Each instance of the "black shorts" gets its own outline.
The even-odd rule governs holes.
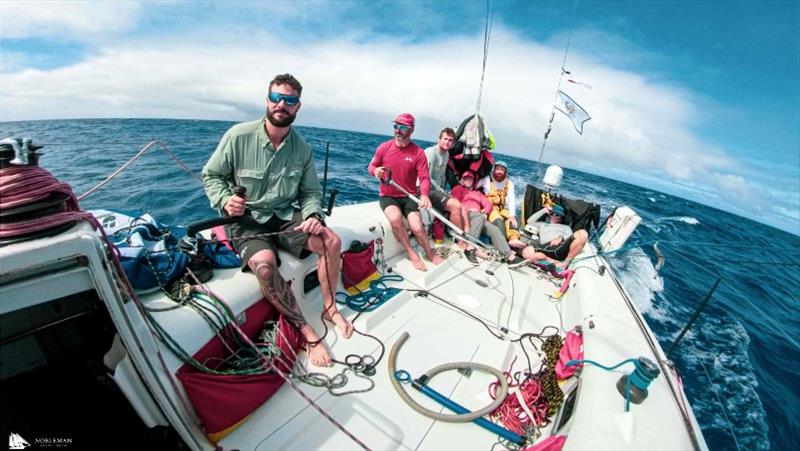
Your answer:
[[[419,211],[417,203],[407,197],[395,197],[381,196],[379,199],[379,203],[381,210],[385,210],[388,207],[394,205],[400,209],[403,216],[407,217],[410,213]]]
[[[564,261],[567,257],[569,252],[570,246],[574,238],[574,235],[572,235],[567,238],[563,239],[561,243],[555,246],[550,246],[540,247],[534,246],[535,250],[543,253],[548,257],[560,261]]]
[[[432,188],[429,197],[431,201],[432,207],[442,214],[446,214],[446,205],[451,196],[442,191]]]
[[[248,268],[246,263],[258,252],[264,250],[273,250],[279,265],[278,249],[282,249],[299,258],[303,258],[309,254],[306,246],[309,234],[298,231],[291,230],[302,223],[303,219],[300,210],[295,210],[290,221],[282,220],[275,214],[264,224],[259,223],[249,215],[245,215],[238,223],[230,224],[225,227],[228,238],[240,257],[243,270]],[[270,233],[280,231],[287,231],[276,235],[260,236],[258,234]]]

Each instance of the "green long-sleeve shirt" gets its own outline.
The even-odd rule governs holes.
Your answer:
[[[284,220],[290,220],[297,203],[304,219],[315,213],[321,214],[321,189],[314,164],[311,148],[292,128],[276,150],[266,134],[263,117],[261,120],[237,124],[227,131],[202,171],[204,187],[212,208],[221,210],[233,194],[233,187],[238,185],[246,187],[246,204],[254,219],[265,224],[274,214]]]

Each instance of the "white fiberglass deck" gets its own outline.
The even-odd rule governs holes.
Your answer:
[[[514,371],[527,369],[527,361],[518,344],[496,338],[479,321],[433,297],[416,296],[414,291],[404,291],[373,312],[364,313],[353,323],[358,330],[377,336],[386,347],[370,392],[335,397],[326,390],[297,383],[324,410],[372,449],[491,449],[498,437],[472,423],[458,424],[436,421],[416,413],[401,400],[391,385],[387,368],[389,350],[403,331],[411,334],[397,358],[397,367],[418,376],[438,364],[460,361],[480,362],[505,371],[516,357]],[[509,270],[507,265],[487,261],[474,268],[458,252],[437,268],[428,262],[428,273],[416,272],[402,253],[391,258],[387,263],[406,280],[389,284],[411,290],[426,289],[482,319],[495,334],[517,337],[524,332],[564,333],[577,325],[583,325],[586,357],[610,366],[631,357],[645,356],[658,362],[648,342],[648,330],[637,323],[638,313],[629,305],[608,271],[602,276],[596,273],[601,259],[585,259],[574,264],[579,268],[567,293],[559,301],[550,296],[558,286],[532,268]],[[696,426],[689,407],[683,415],[666,379],[675,384],[672,374],[661,374],[650,386],[650,395],[643,405],[632,405],[631,412],[624,413],[624,399],[614,388],[618,378],[632,370],[630,364],[612,372],[589,366],[578,373],[581,385],[572,418],[558,433],[567,435],[566,449],[689,449],[706,446],[701,437],[695,442],[686,424]],[[286,384],[219,444],[226,449],[353,449],[359,447]],[[367,228],[375,236],[383,236],[386,255],[396,254],[397,246],[380,211],[372,204],[339,207],[330,222],[342,236],[345,248],[352,238],[364,239]],[[492,378],[475,372],[469,378],[453,371],[434,377],[430,386],[473,411],[490,403],[488,388]],[[255,277],[233,270],[219,271],[208,286],[224,299],[245,299],[232,307],[236,314],[248,306],[247,299],[259,298]],[[325,340],[333,356],[341,361],[349,354],[380,356],[380,347],[375,340],[355,334],[350,340],[342,339],[332,327]],[[206,340],[192,340],[190,315],[197,314],[178,310],[155,316],[192,353]],[[301,307],[315,329],[322,332],[320,292],[317,288],[304,296]],[[434,410],[445,412],[439,405],[407,386],[407,391],[422,404]],[[366,388],[370,383],[349,373],[346,391]],[[298,363],[331,376],[341,371],[341,365],[320,369],[309,365],[303,352]],[[539,370],[541,358],[531,346],[527,347],[534,373]],[[305,273],[290,275],[291,265],[280,268],[286,279],[301,280]],[[165,352],[166,364],[173,372],[182,362]],[[156,295],[144,301],[153,307],[167,301]],[[344,307],[341,312],[351,320],[356,313]],[[543,438],[550,434],[550,428],[543,428]],[[338,223],[357,226],[337,227]],[[582,257],[592,250],[587,246]]]
[[[385,343],[386,353],[374,379],[376,388],[366,393],[336,397],[323,390],[300,385],[325,410],[373,449],[464,448],[467,442],[478,448],[490,447],[496,438],[472,424],[454,425],[434,421],[411,410],[397,395],[390,384],[387,368],[388,350],[402,332],[407,331],[411,336],[399,353],[398,366],[417,376],[440,363],[459,361],[475,361],[506,369],[515,350],[510,343],[494,339],[479,322],[431,297],[414,296],[412,292],[403,292],[375,311],[362,314],[354,324],[359,330],[379,337]],[[524,302],[527,275],[495,265],[474,268],[463,258],[453,256],[441,266],[424,275],[412,269],[407,259],[396,262],[395,273],[408,276],[406,281],[393,285],[416,289],[426,285],[431,292],[458,303],[459,294],[472,297],[465,304],[480,303],[478,307],[468,310],[496,328],[498,316],[504,326],[511,307],[511,330],[518,330],[517,318],[526,317],[526,330],[540,330],[544,324],[559,324],[556,308],[540,296],[541,306],[534,302]],[[224,447],[238,447],[244,449],[349,449],[356,445],[328,422],[289,387],[285,385],[277,394],[251,416],[245,424],[220,443]],[[431,386],[473,410],[491,402],[487,389],[492,378],[477,373],[468,379],[455,371],[433,378]],[[379,355],[380,347],[374,340],[357,334],[345,341],[330,331],[326,341],[337,360],[351,353]],[[321,331],[318,320],[322,304],[304,305],[307,315],[318,319],[311,323]],[[520,288],[512,306],[511,293],[505,293],[497,286],[510,287],[510,276]],[[351,376],[348,390],[368,387],[367,381]],[[435,410],[442,410],[438,404],[424,397],[414,396],[424,405]],[[319,370],[331,375],[341,370],[341,366]],[[552,292],[553,284],[542,282],[542,288]],[[519,313],[527,310],[540,310],[540,315]],[[493,267],[496,275],[490,276],[484,270]],[[343,313],[352,318],[355,313],[344,308]],[[455,432],[460,439],[453,441],[451,437]],[[490,285],[483,288],[478,282]]]

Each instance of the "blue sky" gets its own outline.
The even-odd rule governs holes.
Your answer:
[[[494,18],[482,110],[498,140],[499,152],[535,159],[548,118],[568,34],[573,33],[567,65],[575,78],[593,85],[591,90],[573,85],[562,87],[593,116],[579,137],[564,116],[557,116],[544,160],[687,197],[800,234],[800,32],[800,2],[590,1],[574,2],[493,2]],[[486,4],[482,1],[398,2],[106,2],[27,2],[0,1],[0,120],[101,117],[156,117],[243,120],[257,116],[263,109],[264,84],[277,72],[293,72],[306,86],[300,124],[388,134],[385,123],[398,111],[413,111],[419,119],[418,137],[431,140],[444,125],[455,125],[474,110],[477,97]]]

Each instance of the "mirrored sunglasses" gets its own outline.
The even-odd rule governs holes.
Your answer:
[[[275,92],[269,92],[268,98],[271,103],[278,104],[282,100],[289,106],[296,106],[299,102],[299,96],[293,95],[288,95]]]

